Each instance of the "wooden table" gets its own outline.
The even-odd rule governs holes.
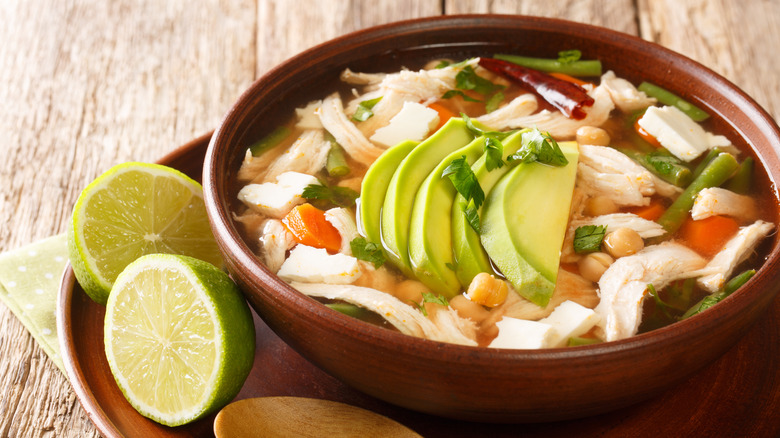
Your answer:
[[[74,202],[84,185],[114,164],[129,160],[152,161],[191,139],[212,130],[237,96],[267,69],[299,51],[336,36],[362,28],[398,20],[444,14],[497,13],[551,16],[608,27],[662,44],[707,65],[744,89],[776,118],[780,113],[780,2],[765,0],[522,0],[514,1],[418,0],[321,0],[312,2],[277,0],[172,1],[6,0],[0,5],[0,126],[4,137],[0,146],[0,252],[64,231]],[[0,304],[0,436],[100,436],[80,406],[67,381],[6,307]]]

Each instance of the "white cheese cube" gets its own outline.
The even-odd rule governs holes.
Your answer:
[[[389,147],[393,146],[405,140],[421,141],[427,136],[429,132],[437,126],[439,122],[439,118],[438,113],[434,110],[418,103],[414,102],[405,102],[401,110],[392,118],[387,126],[377,129],[370,139],[373,142]]]
[[[499,330],[498,336],[493,340],[489,346],[491,348],[522,349],[535,349],[546,348],[555,337],[555,331],[552,325],[539,322],[519,319],[505,316],[495,324]]]
[[[316,177],[298,172],[284,172],[277,177],[277,183],[249,184],[241,189],[238,194],[238,199],[254,211],[273,218],[281,218],[288,213],[297,205],[301,204],[305,201],[302,195],[304,188],[311,184],[320,184]]]
[[[309,283],[345,284],[351,284],[359,278],[362,273],[357,259],[340,253],[331,256],[325,249],[316,248],[299,244],[291,252],[289,257],[283,263],[277,274],[281,278],[288,282],[295,281]]]
[[[309,103],[304,108],[296,108],[295,111],[298,118],[296,125],[296,127],[303,130],[312,129],[323,129],[320,119],[316,112],[322,104],[322,100],[316,100]]]
[[[728,147],[732,145],[726,137],[719,135],[714,135],[704,130],[702,126],[674,106],[666,106],[661,108],[657,107],[649,107],[638,123],[646,132],[656,138],[660,144],[670,151],[675,156],[684,161],[692,161],[704,152],[713,147]]]
[[[539,322],[551,325],[554,328],[555,334],[549,345],[551,347],[558,347],[565,346],[569,338],[579,336],[591,330],[601,319],[599,315],[593,310],[580,305],[572,301],[565,301],[556,307],[548,317],[539,320]]]

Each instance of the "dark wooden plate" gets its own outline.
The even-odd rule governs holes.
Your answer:
[[[334,400],[365,408],[395,419],[427,437],[488,436],[538,436],[553,437],[588,436],[611,437],[716,436],[780,437],[780,298],[774,300],[767,313],[740,342],[722,357],[677,387],[650,400],[610,413],[574,421],[515,425],[502,425],[461,422],[426,415],[390,405],[351,389],[304,359],[289,347],[254,313],[257,341],[254,365],[249,377],[237,398],[289,395]],[[68,376],[83,407],[102,434],[107,437],[170,437],[213,436],[213,415],[186,426],[171,428],[159,425],[138,414],[126,401],[116,385],[108,367],[103,350],[103,320],[105,308],[89,299],[75,280],[69,266],[64,273],[57,305],[57,320],[61,350]],[[210,134],[192,141],[158,161],[176,168],[199,180]]]

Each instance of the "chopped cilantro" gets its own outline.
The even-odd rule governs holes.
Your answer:
[[[570,64],[580,60],[581,56],[581,51],[575,49],[573,50],[567,50],[558,52],[558,62],[565,64]]]
[[[467,127],[474,135],[479,136],[483,136],[492,137],[498,140],[502,140],[510,135],[516,131],[499,132],[501,131],[491,131],[480,128],[476,126],[469,116],[463,113],[460,113],[461,118],[466,122]]]
[[[422,292],[422,303],[419,304],[415,303],[423,314],[424,316],[428,316],[427,310],[425,308],[424,303],[431,303],[440,304],[444,306],[448,306],[449,305],[448,301],[445,297],[436,295],[432,293],[426,292]]]
[[[465,156],[453,160],[443,171],[442,177],[448,176],[458,192],[468,200],[472,200],[477,208],[481,205],[484,200],[484,193],[475,175],[467,161]]]
[[[437,69],[441,69],[450,66],[451,64],[452,63],[447,60],[442,60],[433,68]]]
[[[492,171],[493,169],[500,168],[505,164],[502,159],[503,151],[503,144],[497,139],[493,137],[485,137],[485,146],[484,148],[486,156],[485,161],[487,171]]]
[[[575,252],[579,254],[586,253],[596,252],[600,250],[600,246],[605,235],[607,226],[587,225],[578,227],[575,231],[575,235],[573,244]]]
[[[329,186],[320,180],[320,184],[310,184],[303,189],[302,197],[306,199],[315,199],[329,201],[335,205],[341,207],[350,207],[354,205],[359,194],[350,188],[337,186]]]
[[[373,116],[372,108],[383,98],[381,96],[374,99],[366,100],[359,103],[355,112],[352,117],[352,120],[360,122],[364,121],[368,119]]]
[[[486,113],[490,113],[498,109],[499,104],[504,100],[504,92],[498,91],[489,98],[486,103]]]
[[[535,128],[522,134],[522,144],[516,153],[508,157],[508,161],[520,161],[526,163],[537,161],[541,163],[556,166],[565,166],[568,161],[555,140],[551,137],[549,133],[540,131]]]
[[[382,248],[375,243],[369,241],[360,235],[350,242],[350,247],[355,258],[372,263],[376,269],[380,267],[385,263],[385,257]]]
[[[472,228],[477,234],[481,234],[481,226],[480,219],[478,213],[478,209],[475,204],[474,200],[472,198],[467,204],[464,208],[464,213],[467,221]]]
[[[479,100],[471,97],[467,95],[462,91],[458,90],[449,90],[441,97],[444,99],[449,99],[458,96],[462,97],[465,101],[476,102],[482,102]]]

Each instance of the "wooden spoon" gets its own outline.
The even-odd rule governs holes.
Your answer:
[[[217,438],[250,437],[321,437],[325,436],[354,437],[378,436],[385,437],[422,437],[410,429],[386,417],[364,409],[333,401],[298,397],[261,397],[236,401],[223,408],[216,417],[214,423],[214,432]]]

